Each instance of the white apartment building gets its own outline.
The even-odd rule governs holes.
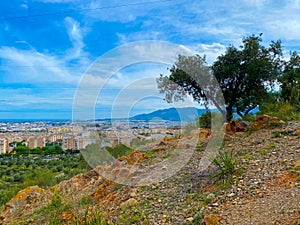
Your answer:
[[[4,154],[9,152],[9,142],[7,138],[1,138],[0,141],[0,154]]]

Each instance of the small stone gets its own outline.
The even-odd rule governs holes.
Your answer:
[[[124,202],[122,202],[120,206],[122,207],[120,208],[125,208],[138,204],[138,201],[136,200],[137,199],[131,198],[129,199]]]
[[[215,198],[215,194],[211,193],[207,195],[207,199],[210,200],[214,199]]]
[[[232,197],[235,196],[235,193],[232,193],[228,194],[228,197]]]
[[[185,220],[189,222],[190,222],[190,223],[194,221],[194,218],[192,217],[190,217]]]
[[[137,196],[136,192],[131,192],[130,195],[130,197],[136,197]]]
[[[219,224],[219,222],[222,218],[221,216],[214,214],[208,214],[210,215],[205,215],[202,221],[203,223],[204,224],[211,225],[215,224]]]

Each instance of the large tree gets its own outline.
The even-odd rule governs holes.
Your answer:
[[[231,46],[227,48],[225,54],[218,57],[211,67],[206,66],[205,57],[195,56],[179,56],[177,61],[170,70],[171,74],[167,76],[162,75],[157,79],[158,87],[161,93],[165,94],[165,99],[169,102],[183,100],[186,94],[190,94],[196,102],[206,105],[211,103],[215,105],[220,112],[224,115],[226,114],[226,121],[231,121],[235,112],[241,116],[247,115],[250,111],[256,108],[267,96],[268,91],[272,90],[281,72],[282,64],[282,50],[280,42],[271,42],[270,47],[265,47],[260,43],[262,42],[261,35],[257,36],[254,35],[243,39],[243,45],[238,48]],[[216,79],[225,99],[225,105],[219,103],[223,102],[218,99],[219,94],[216,90],[216,83],[212,77]]]
[[[283,73],[279,80],[281,84],[281,95],[280,95],[283,101],[288,101],[299,113],[300,109],[300,54],[299,56],[297,52],[292,52],[291,56],[289,61],[285,62],[284,67]]]

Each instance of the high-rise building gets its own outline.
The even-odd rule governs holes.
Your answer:
[[[62,149],[64,150],[68,150],[73,149],[73,138],[69,137],[65,137],[64,139],[63,137],[62,144]]]
[[[4,154],[9,152],[9,140],[6,138],[0,138],[0,154]]]
[[[40,148],[45,147],[45,138],[29,138],[28,142],[28,146],[31,150],[32,149],[39,147]]]
[[[62,145],[62,149],[65,150],[79,150],[84,148],[85,147],[85,143],[83,138],[79,137],[80,138],[65,137],[64,139],[63,137]]]

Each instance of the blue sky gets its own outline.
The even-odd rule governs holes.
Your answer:
[[[153,40],[166,41],[185,46],[201,55],[206,55],[208,63],[212,63],[218,55],[224,53],[226,47],[232,44],[239,47],[242,38],[254,34],[263,33],[263,40],[267,45],[272,40],[280,39],[287,55],[292,50],[300,51],[300,0],[277,1],[265,0],[202,1],[198,0],[164,0],[158,1],[152,0],[126,1],[114,0],[108,1],[94,0],[11,0],[0,2],[0,119],[24,118],[49,119],[71,119],[74,96],[82,78],[95,60],[102,56],[106,52],[122,45],[136,41]],[[159,95],[155,87],[155,78],[161,73],[166,74],[168,65],[156,63],[143,63],[135,65],[131,65],[117,72],[109,81],[99,95],[98,101],[93,105],[96,111],[96,118],[111,117],[113,107],[115,116],[123,116],[122,105],[130,108],[130,115],[152,111],[172,106],[165,103]],[[121,100],[116,101],[120,95],[126,93],[130,96],[140,96],[137,101],[131,102],[123,96]],[[153,91],[146,93],[143,84]],[[91,83],[104,82],[99,79],[93,79]],[[188,106],[192,103],[183,103],[179,106]],[[129,87],[135,91],[125,91]]]

